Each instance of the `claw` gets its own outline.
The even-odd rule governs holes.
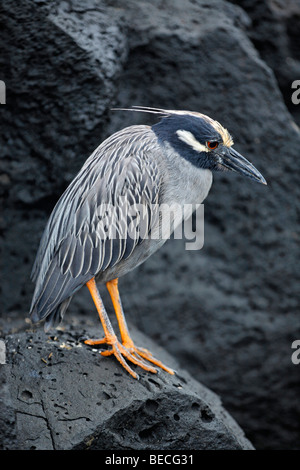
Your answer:
[[[124,358],[145,370],[153,373],[157,373],[157,369],[146,363],[145,360],[157,366],[173,375],[174,371],[166,366],[160,361],[153,357],[151,353],[146,348],[139,348],[135,346],[129,334],[118,291],[118,278],[106,283],[109,292],[112,299],[120,330],[122,342],[119,342],[107,314],[96,286],[95,277],[86,283],[96,306],[104,331],[105,337],[98,340],[84,340],[85,344],[92,345],[107,344],[112,348],[101,352],[101,355],[106,356],[114,355],[122,365],[134,378],[138,379],[138,375],[128,365]]]
[[[94,345],[105,344],[107,343],[106,338],[101,338],[103,339],[96,340],[88,339],[83,342],[86,344],[92,346]]]
[[[129,350],[126,346],[119,342],[117,338],[103,338],[99,340],[85,340],[84,343],[90,345],[107,344],[111,346],[111,349],[106,350],[99,353],[103,356],[109,356],[114,355],[117,359],[123,366],[133,377],[137,379],[139,378],[138,374],[133,371],[129,366],[123,357],[145,370],[153,373],[157,373],[157,370],[153,367],[146,363],[134,354],[137,353],[137,348]]]

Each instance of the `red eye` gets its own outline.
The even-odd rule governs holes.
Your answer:
[[[207,147],[211,150],[213,150],[217,148],[219,144],[217,141],[210,141],[212,142],[207,142]]]

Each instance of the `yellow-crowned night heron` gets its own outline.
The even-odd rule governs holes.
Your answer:
[[[111,347],[100,353],[107,356],[113,354],[133,377],[139,377],[127,363],[126,359],[146,370],[153,372],[158,372],[149,362],[173,374],[173,371],[154,358],[148,350],[135,346],[128,331],[118,290],[118,278],[142,263],[166,241],[161,232],[162,217],[158,208],[176,203],[179,207],[189,204],[201,203],[206,198],[212,183],[212,172],[225,169],[236,171],[266,185],[265,180],[253,165],[232,148],[233,141],[228,131],[217,122],[205,115],[195,112],[167,110],[153,108],[135,107],[131,110],[155,113],[161,118],[154,126],[139,125],[127,127],[108,138],[93,152],[55,206],[42,237],[32,273],[32,277],[36,284],[31,307],[31,316],[33,323],[46,318],[45,327],[46,331],[62,319],[72,297],[76,291],[86,284],[95,303],[104,331],[104,338],[99,340],[85,340],[88,345],[105,344]],[[120,330],[121,342],[117,339],[96,286],[96,282],[105,283],[112,299]],[[183,220],[185,211],[177,211],[170,231]]]

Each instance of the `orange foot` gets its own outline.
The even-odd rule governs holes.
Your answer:
[[[110,345],[112,349],[101,351],[101,355],[106,356],[114,355],[117,359],[123,366],[134,378],[138,379],[139,377],[128,365],[124,359],[124,357],[128,360],[145,370],[153,373],[157,373],[157,369],[147,364],[143,359],[145,359],[150,362],[168,372],[173,375],[174,371],[163,364],[163,363],[152,356],[151,352],[144,348],[140,348],[136,347],[131,339],[127,341],[122,343],[118,341],[117,337],[113,337],[109,338],[105,337],[98,340],[93,340],[89,339],[84,341],[85,344],[93,346],[93,345],[106,344]]]

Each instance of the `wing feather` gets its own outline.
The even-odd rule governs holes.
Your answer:
[[[143,222],[150,231],[151,217],[151,205],[158,202],[161,180],[157,162],[153,157],[153,151],[159,159],[159,149],[155,135],[149,126],[132,126],[115,134],[105,141],[94,151],[55,206],[42,237],[32,273],[32,277],[36,284],[31,307],[32,320],[36,321],[50,315],[48,324],[57,319],[61,319],[72,295],[77,290],[95,275],[128,258],[142,239],[136,228],[141,220],[141,215],[137,209],[135,214],[132,207],[146,206]],[[132,213],[128,215],[129,207]]]

